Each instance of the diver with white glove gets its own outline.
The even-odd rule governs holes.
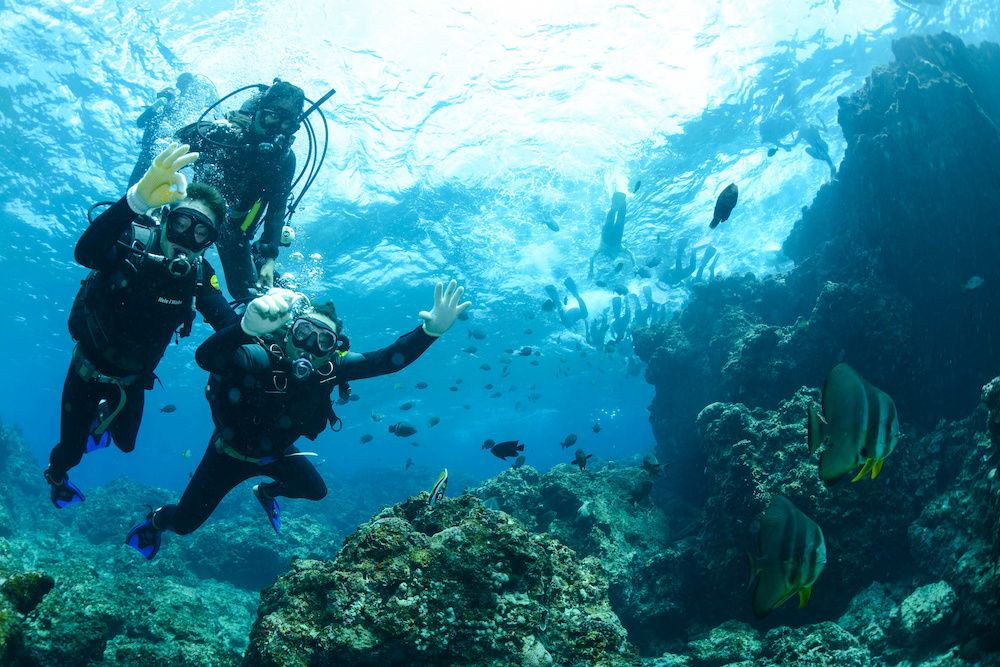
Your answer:
[[[251,301],[240,323],[217,332],[199,347],[195,357],[199,365],[212,374],[208,393],[215,428],[203,458],[178,504],[159,508],[133,529],[125,542],[150,559],[158,550],[163,529],[186,535],[200,527],[230,490],[250,477],[266,476],[275,480],[252,488],[275,531],[281,533],[279,496],[320,500],[327,494],[327,486],[308,458],[313,453],[300,451],[294,444],[301,436],[314,440],[329,425],[336,430],[338,422],[331,399],[335,388],[349,381],[394,373],[411,364],[454,324],[459,315],[472,304],[460,301],[464,291],[453,279],[447,286],[436,284],[432,310],[419,312],[422,324],[382,349],[362,353],[351,351],[333,303],[311,305],[303,295],[284,289],[273,289]]]

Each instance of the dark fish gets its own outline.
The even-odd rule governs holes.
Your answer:
[[[495,385],[490,384],[487,384],[483,387],[487,390],[492,390],[494,386]]]
[[[403,470],[407,470],[415,464],[413,463],[412,458],[408,458],[405,465],[405,469]]]
[[[771,157],[776,154],[778,150],[776,147],[771,147],[767,152],[767,157]]]
[[[553,312],[555,305],[553,299],[547,299],[541,304],[541,309],[545,312]]]
[[[464,381],[460,378],[459,378],[455,380],[455,385],[460,384]]]
[[[415,388],[419,389],[423,389],[428,387],[428,383],[421,381],[422,382],[418,382],[415,386]]]
[[[525,456],[523,455],[519,455],[513,464],[512,468],[516,469],[519,468],[524,465],[525,461]]]
[[[657,266],[661,263],[661,259],[658,257],[653,257],[645,263],[646,267],[651,269]]]
[[[538,366],[539,365],[539,361],[536,359],[532,359],[530,362],[530,364],[534,366]]]
[[[711,229],[716,228],[720,223],[729,219],[730,215],[738,200],[738,186],[734,183],[730,183],[723,191],[717,199],[714,211],[714,216],[710,226]]]
[[[653,485],[652,480],[646,479],[637,483],[630,492],[629,500],[632,504],[634,506],[640,503],[650,495]]]
[[[663,464],[659,463],[654,453],[648,453],[644,458],[642,464],[643,469],[651,476],[654,475],[660,475],[670,464]]]
[[[512,360],[509,356],[505,356],[500,359],[501,363],[506,364],[510,364]]]
[[[623,270],[624,266],[624,262],[619,262],[614,268],[614,273],[617,274],[619,273]]]
[[[599,433],[601,429],[602,428],[598,422],[595,422],[595,423],[592,428],[593,432],[595,433]]]
[[[756,557],[747,552],[750,570],[750,582],[760,572],[760,577],[754,592],[752,606],[756,619],[762,619],[798,592],[800,600],[800,609],[809,601],[812,585],[822,571],[827,561],[826,546],[822,531],[817,524],[801,512],[785,496],[775,495],[771,500],[761,520],[759,538],[760,557]]]
[[[577,448],[575,455],[575,459],[571,463],[575,465],[579,466],[581,471],[585,469],[587,461],[592,455],[585,454],[582,448]]]
[[[476,353],[478,349],[476,346],[469,346],[467,347],[462,349],[462,351],[467,353],[472,354]]]
[[[548,228],[555,232],[561,231],[559,225],[552,219],[547,217],[544,222]]]
[[[465,310],[461,312],[460,312],[458,316],[458,319],[462,321],[467,321],[470,317],[469,313]]]
[[[415,434],[417,430],[414,426],[407,422],[401,422],[389,426],[389,432],[401,437],[409,437]]]
[[[384,420],[384,414],[378,413],[374,411],[371,412],[371,417],[373,421],[378,422],[382,421],[383,418]]]
[[[595,285],[602,288],[606,288],[608,284],[606,281],[602,280],[595,280]]]
[[[649,279],[652,275],[651,271],[647,268],[641,267],[636,270],[637,275],[645,279]]]
[[[534,392],[535,393],[530,393],[527,397],[530,402],[535,402],[541,398],[542,397],[540,393]]]
[[[440,418],[436,416],[433,416],[429,418],[427,423],[429,427],[433,427],[440,423]]]
[[[161,406],[160,412],[171,413],[175,411],[177,409],[175,405],[171,404],[168,404],[162,407]]]
[[[879,474],[884,460],[892,452],[900,437],[896,407],[891,397],[865,380],[848,364],[840,363],[831,370],[825,381],[822,398],[823,420],[818,415],[813,407],[809,407],[808,436],[810,453],[814,453],[824,441],[829,440],[829,445],[820,456],[819,475],[827,486],[833,485],[852,470],[863,465],[862,469],[852,481],[857,481],[871,471],[873,479]]]
[[[482,370],[487,371],[491,370],[491,366],[489,364],[485,363],[480,366],[481,371]]]
[[[570,447],[577,442],[578,438],[576,434],[571,433],[564,439],[565,440],[559,444],[565,449]]]
[[[484,340],[487,336],[484,330],[480,328],[473,329],[468,329],[468,336],[477,340]]]
[[[406,402],[399,407],[400,410],[405,411],[412,409],[416,405],[416,401],[411,400]]]
[[[525,329],[524,334],[527,335],[531,335],[533,334],[533,330],[529,328],[527,329]]]
[[[521,356],[530,356],[532,353],[532,348],[529,346],[524,346],[519,352]]]
[[[348,401],[353,402],[359,401],[361,396],[355,393],[353,393],[349,395],[348,400]]]
[[[363,444],[365,444],[372,441],[374,437],[370,434],[365,434],[361,436],[360,441]]]
[[[631,193],[633,194],[637,193],[641,185],[641,180],[636,180],[632,188]]]
[[[490,439],[486,439],[488,440],[485,440],[482,446],[483,450],[492,448],[495,444],[496,444],[494,440]]]
[[[453,392],[457,392],[458,391],[458,387],[456,386],[453,386],[449,387],[449,390]]]
[[[604,350],[608,353],[613,353],[616,349],[617,343],[613,340],[611,340],[606,343]]]
[[[488,397],[491,398],[498,398],[502,396],[502,393],[500,392],[495,392]]]
[[[616,284],[612,290],[617,294],[623,296],[627,295],[629,292],[628,288],[622,284]]]
[[[524,445],[515,440],[516,441],[506,441],[495,445],[491,448],[491,452],[496,456],[505,460],[507,457],[519,455],[517,453],[524,450]]]

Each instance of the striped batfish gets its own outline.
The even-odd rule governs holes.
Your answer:
[[[870,471],[873,480],[879,473],[884,460],[894,449],[900,436],[896,407],[891,397],[869,383],[846,363],[840,363],[831,370],[825,381],[822,398],[823,419],[818,415],[813,407],[809,407],[808,436],[810,454],[814,453],[825,440],[830,442],[820,457],[819,474],[827,487],[833,485],[852,470],[863,465],[861,470],[851,481],[858,481]]]
[[[781,495],[775,495],[771,500],[761,520],[759,542],[760,558],[747,552],[750,570],[750,583],[759,572],[760,577],[753,595],[752,606],[756,617],[759,621],[798,592],[800,609],[809,601],[811,588],[828,561],[824,536],[819,526],[796,508],[788,499]]]

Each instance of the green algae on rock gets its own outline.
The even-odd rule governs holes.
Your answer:
[[[580,663],[613,667],[639,664],[638,658],[607,598],[607,582],[600,564],[593,558],[577,559],[573,551],[545,535],[533,534],[508,514],[487,509],[469,493],[428,508],[426,492],[403,503],[388,507],[347,538],[338,558],[329,562],[299,560],[264,593],[243,666],[282,665],[536,665]]]

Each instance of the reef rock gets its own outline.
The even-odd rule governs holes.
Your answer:
[[[243,666],[248,667],[267,665],[482,665],[509,666],[557,664],[636,665],[639,661],[607,599],[607,583],[600,564],[594,559],[578,560],[571,550],[547,536],[532,533],[506,513],[486,509],[477,498],[469,494],[428,507],[426,493],[386,509],[349,536],[335,561],[299,560],[264,593]]]
[[[928,430],[939,418],[956,419],[966,416],[990,370],[1000,366],[1000,348],[989,341],[1000,304],[1000,238],[996,224],[985,224],[1000,207],[997,167],[1000,160],[1000,47],[992,43],[970,48],[951,35],[908,36],[893,43],[894,63],[875,69],[860,91],[840,100],[840,120],[848,146],[835,181],[822,187],[787,239],[782,250],[799,265],[784,276],[761,281],[748,277],[732,277],[695,289],[687,306],[665,325],[635,331],[635,350],[649,365],[645,377],[658,388],[650,419],[662,449],[671,437],[677,441],[676,452],[663,451],[660,458],[674,458],[676,466],[694,438],[693,419],[711,401],[741,401],[753,407],[772,408],[799,385],[821,386],[827,371],[844,360],[895,399],[902,422]],[[963,289],[974,275],[983,280],[977,288]],[[700,461],[692,460],[687,468],[698,471]]]
[[[592,556],[599,559],[609,579],[609,597],[612,607],[629,633],[630,641],[644,651],[649,642],[663,639],[662,627],[681,626],[685,621],[685,599],[696,599],[697,591],[690,589],[690,576],[695,567],[678,547],[666,513],[669,509],[673,523],[683,528],[693,511],[671,503],[671,497],[661,491],[674,483],[672,478],[648,475],[637,462],[632,466],[609,465],[603,468],[581,470],[571,465],[558,465],[541,476],[529,466],[507,471],[481,484],[474,492],[483,499],[495,498],[500,508],[539,532],[546,532],[582,556]]]

